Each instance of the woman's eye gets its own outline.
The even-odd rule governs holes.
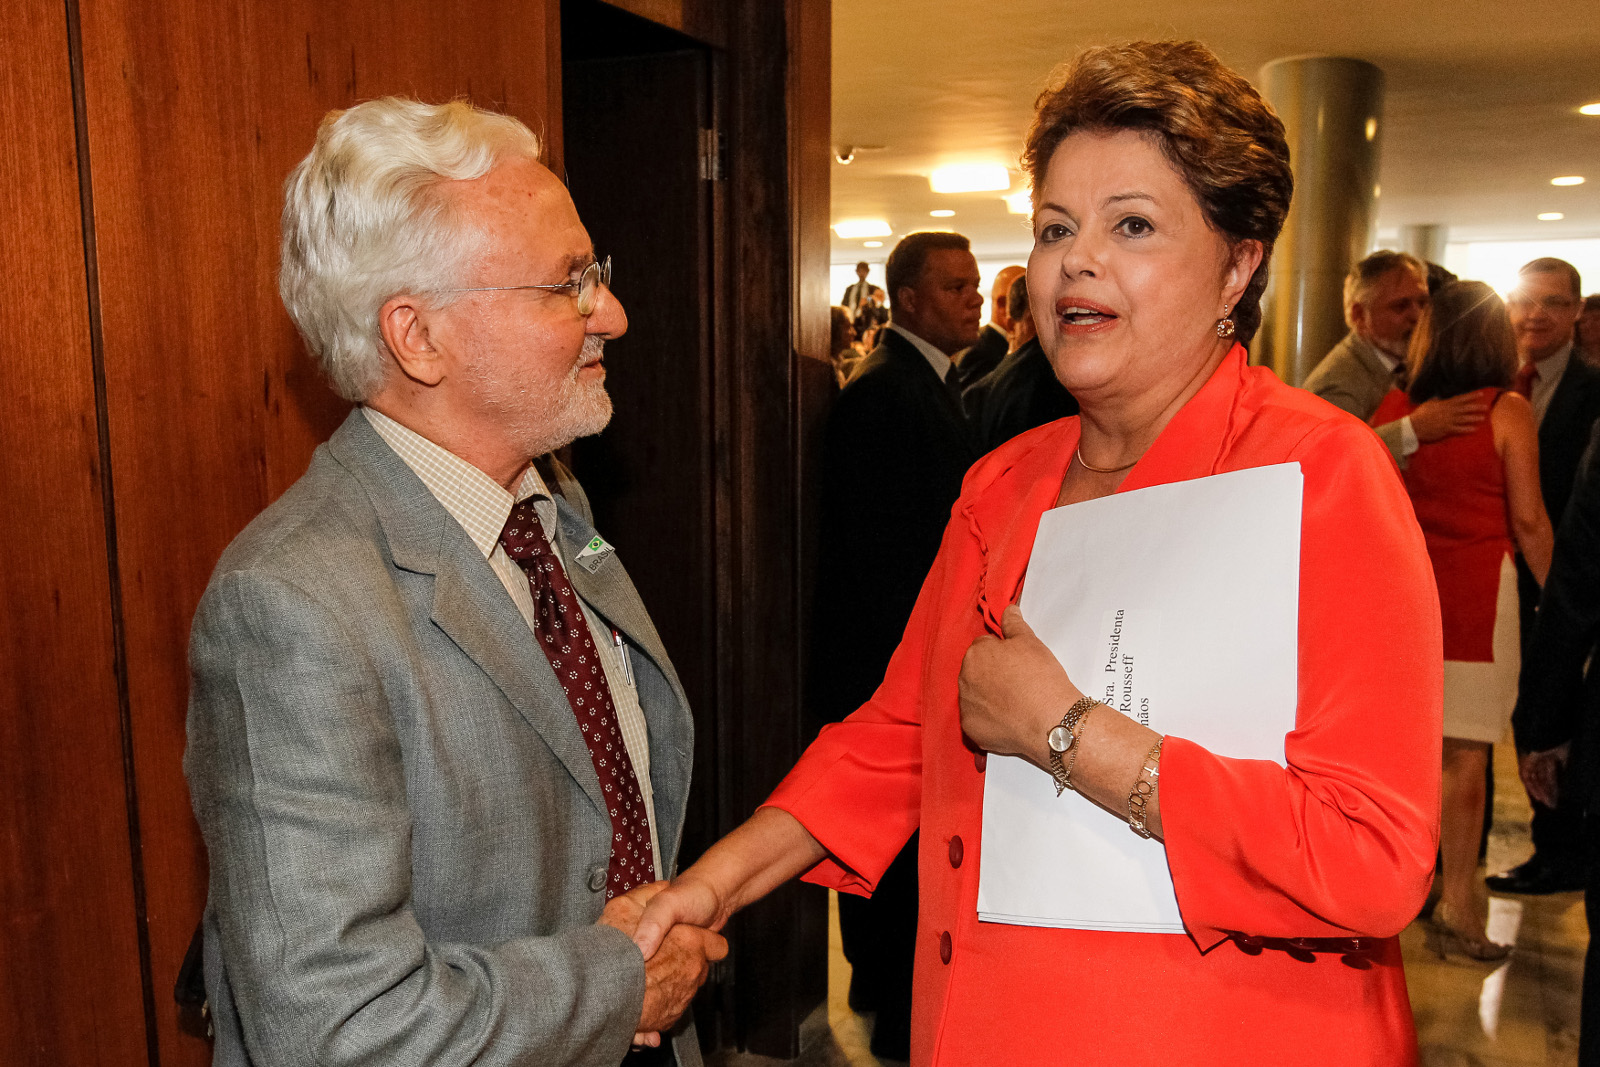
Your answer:
[[[1048,242],[1056,241],[1070,235],[1067,227],[1059,223],[1046,224],[1040,231],[1039,239]]]
[[[1129,216],[1117,224],[1117,230],[1127,236],[1141,237],[1154,232],[1153,226],[1144,218],[1137,216]]]

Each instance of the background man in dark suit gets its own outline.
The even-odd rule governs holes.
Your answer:
[[[1017,264],[1000,269],[993,282],[990,300],[990,322],[982,328],[977,341],[959,355],[957,361],[959,382],[963,388],[969,387],[993,371],[1010,351],[1016,347],[1012,334],[1016,318],[1008,302],[1011,288],[1016,279],[1024,275],[1025,268]]]
[[[859,320],[864,306],[867,302],[872,287],[867,279],[870,272],[870,265],[863,260],[856,265],[857,281],[846,288],[839,304],[850,312],[853,321]]]
[[[1040,344],[1030,311],[1026,274],[1015,279],[1008,295],[1008,307],[1014,310],[1012,350],[994,371],[968,389],[963,396],[964,406],[977,431],[981,449],[986,452],[1026,430],[1079,412],[1078,402],[1060,382]]]
[[[1570,498],[1557,533],[1552,563],[1523,663],[1513,724],[1521,774],[1530,796],[1549,810],[1568,806],[1584,813],[1588,862],[1584,883],[1589,930],[1600,931],[1600,845],[1600,811],[1596,810],[1595,776],[1568,774],[1569,765],[1590,764],[1600,722],[1600,671],[1591,660],[1600,636],[1600,464],[1593,460],[1593,442],[1600,434],[1600,425],[1591,437],[1590,458]],[[1582,995],[1579,1062],[1590,1067],[1600,1063],[1600,936],[1591,935],[1585,962]],[[1591,753],[1590,761],[1581,760],[1581,752]]]
[[[886,268],[892,315],[881,341],[837,399],[827,423],[821,467],[820,549],[811,676],[813,710],[822,722],[838,721],[868,700],[882,678],[935,555],[966,470],[979,454],[959,404],[950,355],[970,345],[977,336],[982,303],[977,265],[965,237],[944,231],[908,234],[891,253]],[[871,1050],[887,1058],[909,1058],[911,973],[917,920],[915,835],[868,900],[841,895],[840,912],[845,951],[854,968],[852,1005],[878,1012]]]
[[[186,774],[211,865],[203,939],[218,1066],[460,1063],[569,1067],[701,1060],[692,1026],[668,1045],[629,1053],[673,1026],[725,947],[719,935],[689,928],[670,954],[645,961],[631,938],[644,899],[673,872],[689,787],[693,724],[679,680],[617,555],[594,530],[584,494],[558,464],[534,461],[610,420],[602,347],[628,325],[564,186],[538,162],[539,142],[520,122],[457,102],[436,107],[389,97],[330,114],[286,187],[280,288],[287,308],[336,390],[358,404],[300,479],[225,550],[194,618]]]
[[[1573,358],[1574,329],[1582,308],[1580,273],[1563,259],[1541,258],[1524,265],[1519,272],[1519,285],[1506,302],[1521,359],[1516,388],[1531,399],[1539,425],[1541,491],[1552,525],[1559,530],[1593,426],[1600,415],[1600,372]],[[1581,806],[1570,796],[1553,808],[1532,797],[1534,856],[1515,869],[1486,879],[1490,889],[1500,892],[1541,894],[1579,889],[1584,885],[1584,849]],[[1530,571],[1518,560],[1524,659],[1532,655],[1540,590]],[[1574,763],[1572,773],[1583,773]]]

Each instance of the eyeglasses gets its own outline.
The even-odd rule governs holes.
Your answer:
[[[444,293],[532,290],[562,291],[576,296],[578,313],[586,317],[594,312],[601,286],[609,289],[611,281],[611,257],[607,256],[603,261],[592,261],[583,270],[578,280],[555,284],[457,288],[437,290],[433,292]]]
[[[1529,309],[1538,306],[1548,313],[1559,315],[1569,313],[1577,307],[1577,302],[1574,298],[1556,295],[1547,296],[1536,300],[1526,296],[1514,294],[1506,302],[1509,307],[1518,307]]]

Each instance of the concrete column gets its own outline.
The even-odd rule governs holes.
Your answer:
[[[1443,264],[1448,232],[1447,227],[1441,224],[1413,224],[1400,227],[1399,234],[1399,250],[1409,253],[1427,262]]]
[[[1351,266],[1367,253],[1375,224],[1383,87],[1383,71],[1366,61],[1329,56],[1307,56],[1275,60],[1262,67],[1259,80],[1263,93],[1285,124],[1296,185],[1292,207],[1276,249],[1264,306],[1263,329],[1253,345],[1255,361],[1272,367],[1285,382],[1298,385],[1346,331],[1342,306],[1342,281]]]

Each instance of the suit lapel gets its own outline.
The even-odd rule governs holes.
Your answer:
[[[922,382],[929,391],[937,396],[936,405],[976,456],[976,440],[955,391],[946,381],[942,380],[924,355],[910,341],[891,329],[885,333],[883,343],[888,357],[901,364],[914,380]]]
[[[434,578],[431,620],[475,663],[538,734],[599,810],[607,810],[598,778],[574,714],[547,660],[534,643],[531,632],[480,551],[398,455],[383,442],[357,408],[329,441],[330,452],[364,485],[383,529],[395,567]]]
[[[1573,422],[1584,404],[1589,379],[1587,368],[1583,367],[1575,350],[1569,357],[1565,371],[1555,387],[1540,426],[1541,448],[1548,450],[1554,446],[1557,440],[1566,437],[1574,432]],[[1588,428],[1584,426],[1585,435]]]

